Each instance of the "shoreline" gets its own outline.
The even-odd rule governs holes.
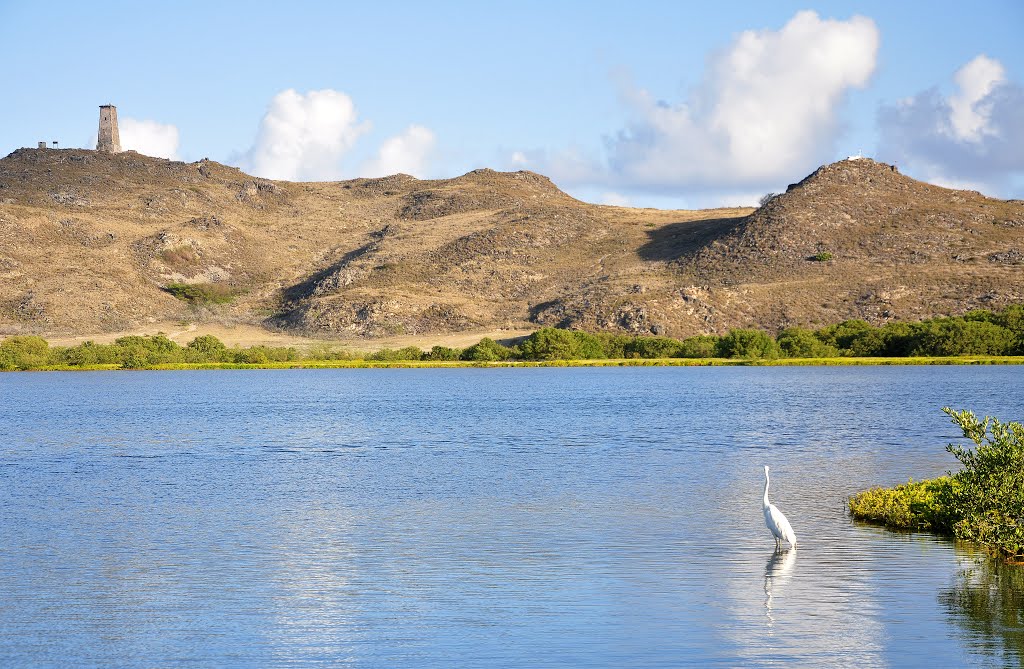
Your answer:
[[[263,363],[239,363],[217,362],[193,363],[165,363],[129,370],[117,364],[74,365],[51,365],[28,370],[8,370],[12,372],[144,371],[225,370],[244,369],[312,369],[379,368],[504,368],[527,367],[722,367],[731,366],[794,367],[798,366],[819,367],[864,366],[929,366],[1024,365],[1024,356],[943,356],[939,357],[864,357],[751,359],[729,358],[644,358],[514,361],[384,361],[362,360],[301,360]]]

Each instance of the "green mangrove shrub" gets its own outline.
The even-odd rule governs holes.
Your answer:
[[[761,330],[745,329],[735,329],[730,331],[718,341],[717,350],[719,357],[729,358],[774,359],[781,356],[781,350],[779,344],[769,335]]]
[[[962,469],[953,476],[953,483],[943,495],[941,501],[955,520],[952,530],[957,537],[981,544],[998,554],[1016,559],[1024,559],[1024,426],[1018,422],[1002,422],[992,417],[979,418],[970,411],[956,411],[946,406],[943,410],[961,430],[964,437],[973,442],[973,446],[949,444],[946,449],[962,464]]]
[[[827,344],[817,337],[813,331],[797,327],[790,327],[781,331],[776,339],[782,354],[786,357],[793,358],[817,358],[834,357],[838,355],[838,351],[834,346]]]
[[[366,357],[367,360],[391,362],[398,361],[418,361],[424,358],[424,352],[419,348],[415,346],[409,346],[396,350],[384,348]]]
[[[1015,337],[1011,331],[997,324],[991,322],[958,318],[932,320],[923,324],[912,353],[916,355],[962,355],[973,354],[1004,355],[1010,353],[1015,347]]]
[[[447,347],[438,345],[434,345],[430,351],[423,354],[423,359],[431,361],[455,361],[459,360],[462,352],[460,349]]]
[[[186,362],[228,362],[232,356],[228,351],[226,345],[213,335],[202,335],[195,338],[186,346],[185,356]]]
[[[677,340],[665,337],[637,336],[628,341],[624,347],[624,358],[643,358],[647,359],[660,358],[681,357],[681,343]]]
[[[570,360],[603,358],[608,357],[601,337],[580,331],[545,327],[533,333],[519,344],[520,355],[526,360]]]
[[[511,358],[513,354],[512,350],[494,341],[493,339],[485,337],[476,344],[467,348],[462,352],[461,359],[463,360],[481,362],[489,362],[506,360]]]
[[[981,544],[991,553],[1015,561],[1024,560],[1024,427],[1018,422],[1002,422],[992,417],[979,418],[971,411],[958,411],[945,407],[944,411],[973,445],[949,444],[946,448],[963,466],[959,471],[936,479],[903,484],[891,489],[874,488],[852,496],[847,502],[853,517],[901,529],[925,529]]]
[[[696,335],[683,339],[680,343],[677,356],[683,358],[711,358],[715,356],[719,337],[712,335]]]
[[[840,323],[822,328],[816,331],[816,336],[825,343],[838,349],[841,355],[853,355],[853,343],[858,339],[874,329],[868,322],[858,319],[850,319]]]
[[[270,347],[257,345],[246,348],[234,348],[229,350],[234,363],[262,365],[277,362],[287,362],[301,359],[297,349],[290,347]]]
[[[0,343],[0,370],[27,370],[40,368],[48,364],[50,351],[48,342],[43,338],[36,336],[11,336]]]
[[[228,348],[214,336],[202,335],[183,347],[163,335],[121,337],[111,344],[99,344],[89,341],[76,346],[50,346],[42,337],[12,336],[0,342],[0,370],[24,370],[58,366],[82,366],[103,365],[139,368],[178,363],[219,363],[261,364],[298,360],[366,360],[389,361],[422,360],[434,361],[455,360],[488,361],[517,359],[555,361],[559,360],[649,358],[704,358],[719,357],[758,359],[849,356],[1024,355],[1024,305],[1012,305],[999,312],[977,309],[955,318],[939,318],[912,323],[891,322],[877,328],[862,320],[849,320],[815,330],[793,327],[781,331],[775,338],[763,331],[736,329],[723,336],[697,335],[681,340],[658,336],[594,333],[543,327],[510,349],[487,338],[464,350],[437,345],[425,353],[415,346],[396,350],[385,349],[371,355],[321,344],[302,354],[294,349],[270,347]]]

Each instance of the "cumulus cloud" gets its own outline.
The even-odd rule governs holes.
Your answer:
[[[981,54],[965,65],[955,74],[954,79],[959,89],[957,93],[949,97],[950,113],[950,128],[954,137],[958,139],[974,141],[980,140],[982,134],[993,134],[988,124],[992,106],[983,103],[992,89],[1005,82],[1005,70],[999,62]]]
[[[119,134],[122,150],[133,150],[146,155],[171,159],[178,159],[179,133],[177,127],[171,124],[165,124],[152,120],[139,120],[128,117],[124,117],[118,120]],[[91,146],[95,146],[94,140]]]
[[[405,131],[382,142],[375,158],[360,171],[364,176],[371,177],[385,176],[398,173],[404,173],[419,177],[424,176],[428,159],[435,145],[435,134],[427,128],[419,125],[410,125]]]
[[[370,121],[360,121],[353,100],[345,93],[328,89],[311,91],[303,95],[291,88],[276,94],[260,124],[255,144],[243,159],[243,168],[262,177],[284,180],[328,180],[342,178],[341,161],[360,137],[371,129]]]
[[[966,187],[999,195],[1008,195],[1014,180],[1024,177],[1024,116],[1019,112],[1024,106],[1024,88],[1008,79],[1001,63],[982,54],[969,61],[952,76],[957,90],[946,97],[935,87],[881,109],[878,118],[880,142],[879,157],[899,163],[918,173],[923,178],[952,187]]]
[[[610,181],[606,166],[602,165],[600,158],[590,154],[580,147],[572,146],[553,151],[542,149],[535,149],[515,151],[504,162],[504,168],[514,170],[531,170],[540,172],[553,178],[560,183],[575,185],[600,185],[607,186]]]
[[[575,148],[558,151],[518,151],[511,162],[542,171],[570,187],[588,185],[607,189],[682,197],[699,193],[742,194],[773,188],[809,171],[834,155],[833,144],[840,131],[839,112],[849,90],[866,86],[876,67],[880,33],[872,20],[858,15],[846,20],[823,19],[812,11],[799,11],[779,30],[752,30],[741,33],[725,48],[711,55],[700,84],[682,102],[668,103],[626,82],[619,93],[631,117],[623,129],[605,139],[603,156],[594,156]]]
[[[852,88],[865,86],[875,69],[880,34],[872,20],[858,16],[845,21],[820,18],[814,11],[801,11],[779,30],[745,31],[728,48],[712,57],[702,83],[685,103],[670,105],[641,90],[627,90],[627,100],[637,118],[608,142],[610,172],[615,181],[637,186],[671,190],[710,186],[749,187],[756,184],[771,184],[811,168],[831,154],[831,145],[838,131],[837,113],[846,93]]]
[[[631,199],[619,193],[612,191],[606,191],[601,197],[600,203],[606,205],[624,207],[629,207],[631,203]]]

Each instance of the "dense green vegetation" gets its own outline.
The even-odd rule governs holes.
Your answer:
[[[954,474],[928,481],[910,482],[891,489],[875,488],[850,497],[849,508],[854,517],[902,529],[926,529],[982,544],[993,553],[1014,560],[1024,560],[1024,426],[1018,422],[1002,422],[990,416],[980,420],[971,412],[943,408],[973,446],[949,444],[946,449],[960,462],[962,469]]]
[[[957,412],[945,409],[963,432],[964,436],[974,442],[974,448],[951,444],[946,449],[958,459],[963,468],[953,476],[953,483],[939,499],[954,520],[953,529],[955,536],[982,544],[1001,554],[1024,560],[1024,425],[1018,422],[1002,422],[990,416],[981,421],[970,411]]]
[[[216,337],[209,335],[197,337],[184,347],[162,335],[151,336],[128,336],[117,339],[113,344],[98,344],[91,342],[69,347],[51,346],[42,338],[33,336],[12,336],[0,343],[0,370],[25,370],[72,367],[106,367],[129,369],[139,369],[175,363],[204,363],[215,362],[253,364],[299,360],[297,349],[254,346],[247,348],[228,348]]]
[[[1013,305],[999,312],[976,310],[959,317],[933,319],[914,323],[893,322],[877,328],[862,320],[851,320],[815,330],[793,327],[782,330],[776,337],[757,329],[734,329],[722,336],[699,335],[680,340],[667,337],[586,332],[548,328],[541,329],[510,347],[488,338],[464,349],[435,346],[427,352],[413,346],[397,349],[383,349],[367,356],[321,345],[302,353],[294,348],[265,347],[229,348],[211,335],[200,336],[184,347],[162,335],[121,337],[111,344],[86,343],[71,347],[49,346],[45,340],[32,336],[11,336],[0,343],[0,370],[22,370],[105,366],[135,369],[158,366],[213,363],[251,365],[307,361],[361,360],[374,363],[419,362],[440,364],[458,361],[484,364],[511,361],[537,362],[666,359],[723,359],[756,362],[786,360],[843,363],[845,359],[885,357],[927,362],[929,356],[1024,356],[1024,305]]]
[[[912,481],[898,485],[893,488],[873,488],[854,495],[847,502],[852,515],[856,518],[884,525],[894,529],[915,530],[928,530],[947,534],[951,533],[952,523],[945,508],[937,501],[945,495],[952,481],[951,477],[940,477],[932,480]]]

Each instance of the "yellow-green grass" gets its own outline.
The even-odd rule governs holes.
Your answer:
[[[273,361],[262,363],[203,362],[199,363],[163,363],[140,368],[151,370],[234,369],[365,368],[443,368],[516,367],[584,367],[683,366],[866,366],[893,365],[1011,365],[1024,364],[1024,356],[945,356],[941,357],[861,357],[751,359],[735,358],[645,358],[521,361],[393,361],[351,360],[315,360]],[[121,369],[117,364],[92,364],[79,366],[61,365],[43,366],[31,371],[100,371]]]
[[[911,480],[891,488],[877,487],[857,493],[849,498],[848,504],[851,514],[855,519],[867,521],[894,529],[911,530],[927,530],[939,532],[950,532],[952,522],[943,504],[943,496],[953,484],[953,478],[945,476],[934,479],[918,481]]]
[[[865,365],[869,366],[892,365],[1009,365],[1024,364],[1024,356],[963,355],[965,356],[917,356],[895,357],[840,357],[818,358],[781,358],[769,360],[752,360],[745,364],[754,364],[784,366],[850,366]]]

